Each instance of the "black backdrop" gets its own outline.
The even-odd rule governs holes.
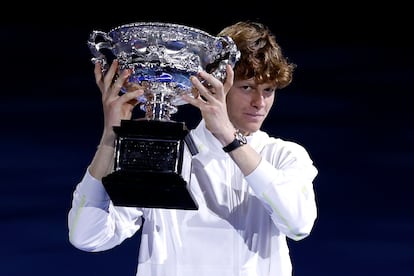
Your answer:
[[[414,208],[412,203],[413,181],[414,134],[412,100],[413,62],[409,10],[394,3],[386,6],[368,5],[364,8],[351,2],[321,5],[293,3],[288,7],[263,2],[243,7],[210,6],[218,3],[193,3],[140,5],[124,3],[88,11],[82,6],[45,7],[40,4],[35,8],[49,12],[32,12],[24,18],[17,9],[2,12],[11,19],[0,24],[2,64],[0,115],[1,125],[0,260],[0,275],[134,275],[139,239],[138,235],[110,251],[95,253],[80,252],[69,244],[66,221],[73,189],[82,176],[98,144],[102,125],[100,95],[93,78],[93,67],[86,41],[92,30],[108,31],[112,27],[139,21],[154,21],[184,24],[215,34],[225,26],[243,19],[257,20],[269,25],[275,33],[286,55],[298,65],[293,85],[280,91],[274,109],[263,127],[271,134],[303,144],[309,151],[319,170],[315,185],[319,208],[319,216],[311,236],[301,242],[290,242],[295,275],[413,275],[414,247]],[[175,117],[194,127],[198,113],[189,106],[182,106]]]

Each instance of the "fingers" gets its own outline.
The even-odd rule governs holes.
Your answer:
[[[231,65],[227,64],[226,67],[226,77],[223,83],[212,74],[208,74],[207,72],[203,71],[199,73],[199,75],[202,79],[201,83],[207,88],[214,94],[214,92],[223,91],[225,95],[229,91],[233,84],[234,78],[234,73],[233,69]],[[219,89],[223,86],[224,87],[224,91]]]
[[[111,85],[112,85],[111,94],[113,96],[118,95],[121,90],[127,82],[128,79],[131,73],[131,71],[129,70],[124,70],[120,75],[116,77]]]
[[[120,97],[120,101],[124,104],[128,104],[129,106],[129,111],[132,112],[133,110],[140,102],[138,99],[138,97],[142,95],[145,92],[141,89],[139,90],[138,90],[126,93],[121,96]]]
[[[219,80],[211,74],[208,73],[204,71],[200,71],[202,72],[199,72],[199,76],[202,80],[201,82],[204,86],[205,87],[209,89],[217,87],[222,85],[221,81]]]
[[[228,64],[226,67],[226,78],[224,84],[224,90],[226,91],[226,95],[228,91],[229,91],[233,84],[234,78],[234,72],[232,66]]]
[[[118,76],[119,68],[119,62],[115,59],[107,71],[102,71],[102,64],[99,62],[95,63],[94,73],[97,86],[98,86],[104,98],[113,97],[118,96],[121,90],[127,82],[128,79],[131,74],[131,70],[128,69],[124,70]]]
[[[193,90],[196,90],[191,94],[195,95],[193,103],[200,103],[200,104],[204,103],[211,102],[214,100],[213,93],[213,87],[206,81],[200,81],[197,77],[193,76],[190,79],[193,85]]]
[[[102,66],[101,62],[96,62],[94,66],[94,73],[96,84],[97,84],[100,89],[101,87],[100,83],[101,84],[103,77]]]
[[[102,90],[106,89],[104,88],[110,86],[114,80],[118,70],[118,60],[115,59],[108,70],[104,70],[103,71],[102,62],[98,61],[95,63],[94,72],[96,82],[98,86]]]
[[[182,94],[181,97],[183,100],[192,105],[197,107],[201,107],[200,106],[201,103],[199,99],[200,95],[199,91],[195,88],[193,88],[191,94],[192,92],[192,96],[191,96],[188,94]]]
[[[193,87],[197,92],[192,94],[201,97],[195,97],[200,101],[207,102],[211,102],[215,100],[223,101],[225,97],[225,91],[223,88],[223,83],[218,79],[211,74],[204,71],[198,73],[199,78],[192,75],[191,80]]]
[[[123,102],[128,102],[135,105],[138,103],[138,97],[144,94],[144,90],[140,89],[138,90],[132,91],[124,94],[121,96],[119,97],[121,98]]]
[[[118,67],[119,63],[117,59],[114,59],[112,63],[107,72],[105,73],[104,78],[104,83],[106,87],[108,87],[117,79],[116,76],[118,71]]]

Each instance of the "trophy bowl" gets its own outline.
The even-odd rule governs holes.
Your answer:
[[[108,70],[111,59],[119,59],[119,74],[126,69],[131,70],[131,75],[121,89],[121,94],[140,88],[144,90],[144,94],[138,98],[139,106],[145,113],[145,118],[126,120],[122,120],[120,126],[113,126],[116,135],[113,172],[103,178],[102,182],[115,205],[157,208],[196,209],[198,206],[190,191],[189,182],[191,174],[191,165],[183,164],[184,154],[196,154],[197,150],[185,123],[171,120],[170,116],[178,111],[178,106],[186,104],[181,95],[187,94],[193,96],[193,90],[190,78],[202,70],[207,71],[223,82],[226,77],[226,65],[233,67],[240,57],[240,53],[231,38],[223,36],[215,37],[203,31],[190,27],[176,24],[153,22],[145,22],[122,25],[107,32],[94,31],[89,35],[88,46],[93,56],[92,62],[100,62],[104,73]]]
[[[144,94],[138,100],[141,108],[145,113],[147,119],[160,120],[169,120],[171,114],[177,113],[177,106],[187,104],[181,98],[182,94],[192,94],[191,76],[196,76],[198,71],[205,70],[224,82],[226,75],[226,65],[229,64],[233,67],[240,57],[240,53],[231,38],[227,36],[216,37],[196,28],[171,23],[151,22],[139,22],[119,26],[107,32],[99,31],[94,31],[89,35],[88,46],[93,56],[92,62],[101,62],[103,71],[107,70],[111,59],[118,58],[120,71],[127,69],[131,70],[131,75],[122,89],[124,93],[139,88],[144,88]]]

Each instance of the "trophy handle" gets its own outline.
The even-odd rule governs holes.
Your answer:
[[[90,60],[95,64],[97,62],[101,62],[102,66],[102,70],[105,72],[109,67],[108,63],[112,63],[112,60],[116,58],[112,51],[114,48],[114,44],[113,39],[105,32],[96,30],[91,33],[87,42],[89,48],[91,52],[94,57]]]
[[[230,36],[220,36],[216,38],[221,45],[222,50],[215,58],[214,62],[206,66],[206,71],[211,74],[222,82],[224,82],[226,77],[226,67],[228,63],[233,69],[235,65],[240,58],[240,53],[237,48],[236,44],[233,41]]]

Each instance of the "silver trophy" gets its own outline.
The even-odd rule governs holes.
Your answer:
[[[180,97],[184,94],[193,95],[193,89],[190,78],[202,70],[209,72],[223,82],[226,78],[226,65],[234,66],[240,57],[240,53],[231,38],[226,36],[216,37],[198,29],[177,24],[153,22],[144,22],[122,25],[107,32],[93,30],[88,41],[88,46],[93,56],[92,62],[101,62],[103,72],[107,70],[112,59],[116,58],[119,62],[119,73],[128,68],[132,73],[127,82],[121,90],[122,94],[142,87],[144,94],[138,99],[139,107],[145,114],[144,118],[123,120],[120,126],[113,126],[117,136],[114,154],[114,171],[102,179],[104,185],[114,205],[158,208],[198,209],[197,203],[192,196],[188,186],[191,170],[182,163],[184,151],[188,150],[193,156],[197,152],[185,123],[172,120],[170,116],[177,112],[180,105],[187,104]]]

